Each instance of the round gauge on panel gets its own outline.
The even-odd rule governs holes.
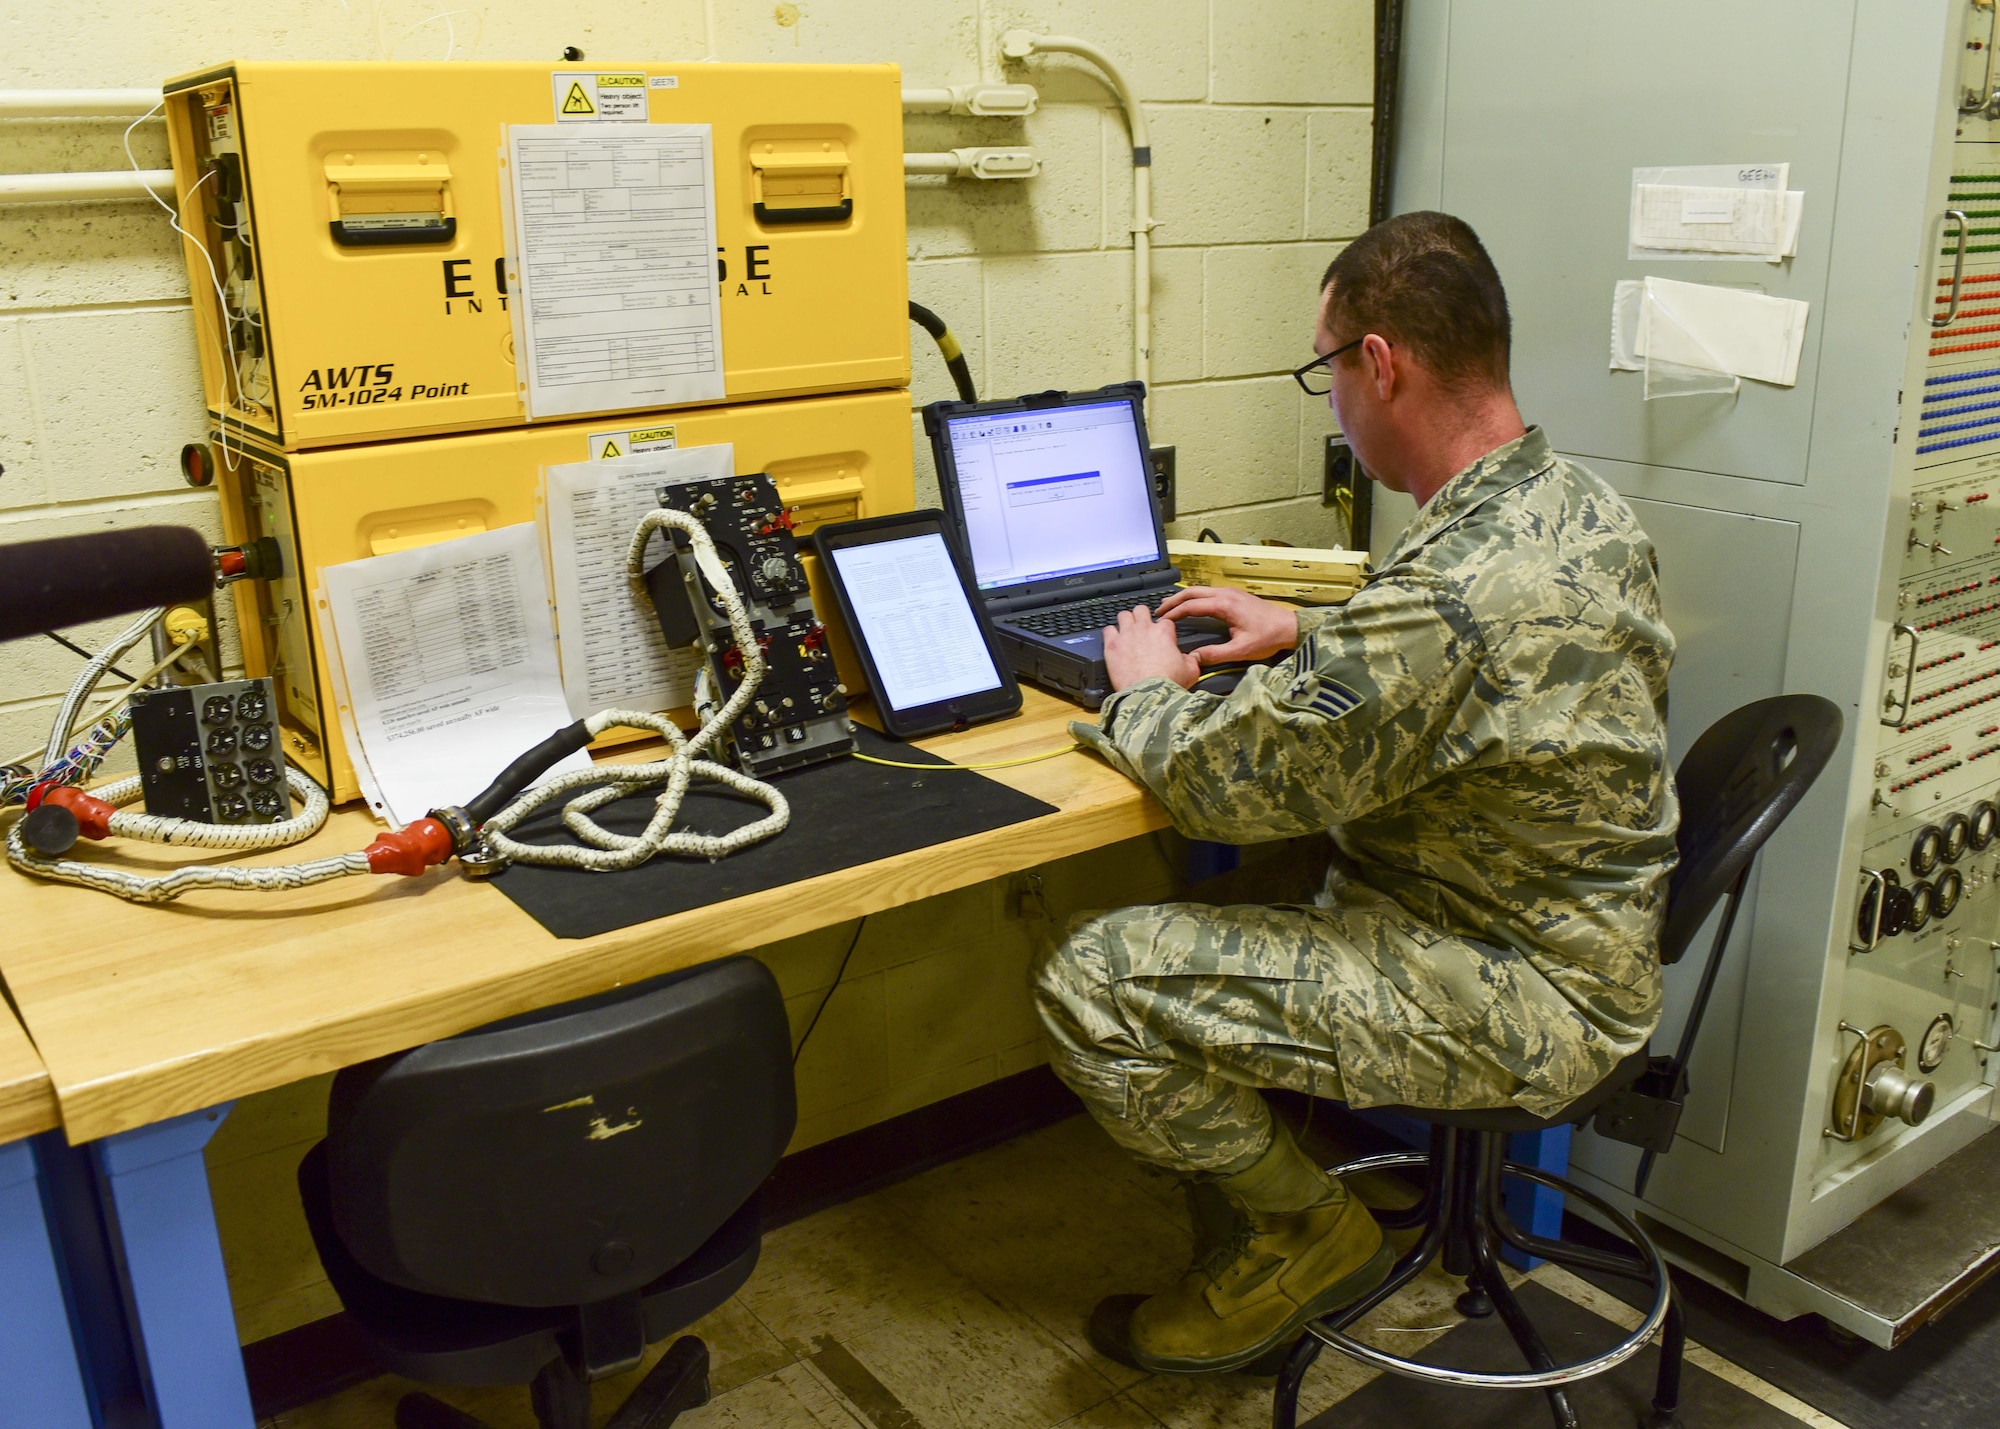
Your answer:
[[[1914,837],[1909,855],[1909,864],[1912,874],[1919,878],[1927,876],[1937,867],[1942,855],[1944,839],[1942,831],[1935,825],[1925,825]]]
[[[241,732],[241,741],[244,748],[254,752],[260,752],[269,748],[272,742],[272,736],[268,725],[254,724],[243,728]]]
[[[1947,869],[1936,879],[1935,888],[1933,916],[1940,919],[1949,917],[1961,900],[1964,890],[1964,877],[1957,869]]]
[[[1950,1014],[1940,1014],[1927,1027],[1920,1041],[1917,1060],[1920,1072],[1927,1074],[1934,1072],[1942,1065],[1949,1046],[1955,1035],[1955,1024]]]
[[[1912,885],[1908,891],[1910,901],[1906,923],[1909,931],[1914,932],[1919,931],[1929,923],[1934,915],[1936,903],[1936,891],[1930,882],[1920,880]]]
[[[214,729],[207,738],[206,751],[212,755],[228,755],[236,750],[238,741],[236,729],[228,727]]]
[[[1967,850],[1970,836],[1970,820],[1963,814],[1955,813],[1948,817],[1942,825],[1942,857],[1947,864],[1956,863]]]
[[[1975,851],[1983,851],[1994,839],[1996,832],[2000,832],[2000,807],[1989,801],[1981,801],[1973,806],[1969,813],[1969,845]]]
[[[245,692],[237,698],[235,706],[237,718],[246,723],[258,723],[264,720],[268,711],[268,702],[262,690],[255,689]]]
[[[212,696],[205,700],[201,717],[203,722],[210,725],[226,725],[231,719],[231,700],[226,696]]]

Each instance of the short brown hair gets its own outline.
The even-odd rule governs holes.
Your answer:
[[[1508,387],[1512,323],[1503,286],[1491,259],[1473,229],[1461,219],[1440,212],[1422,211],[1395,216],[1373,226],[1332,260],[1322,280],[1321,293],[1332,287],[1326,325],[1347,338],[1373,331],[1407,348],[1416,359],[1445,385]]]

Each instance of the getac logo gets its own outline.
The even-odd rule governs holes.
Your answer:
[[[1081,576],[1074,576],[1064,579],[1063,584],[1066,587],[1071,587],[1083,584],[1085,578]]]

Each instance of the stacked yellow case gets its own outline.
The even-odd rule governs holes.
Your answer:
[[[313,598],[323,566],[533,519],[541,468],[643,449],[734,442],[738,471],[769,471],[809,531],[817,522],[907,510],[913,501],[900,73],[894,66],[234,63],[170,81],[166,109],[226,533],[232,541],[279,540],[285,575],[236,587],[248,672],[275,675],[287,752],[343,801],[360,793],[337,721]],[[500,150],[507,126],[591,118],[567,108],[627,105],[619,120],[711,126],[724,396],[714,403],[530,423],[522,401],[509,302]],[[858,690],[859,671],[843,658],[842,676]]]

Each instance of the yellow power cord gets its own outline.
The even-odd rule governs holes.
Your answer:
[[[968,764],[948,764],[939,765],[887,760],[854,752],[851,757],[868,763],[904,769],[925,770],[957,770],[974,771],[1007,768],[1051,759],[1083,748],[1082,744],[1073,742],[1063,747],[1035,754],[1007,760]]]

